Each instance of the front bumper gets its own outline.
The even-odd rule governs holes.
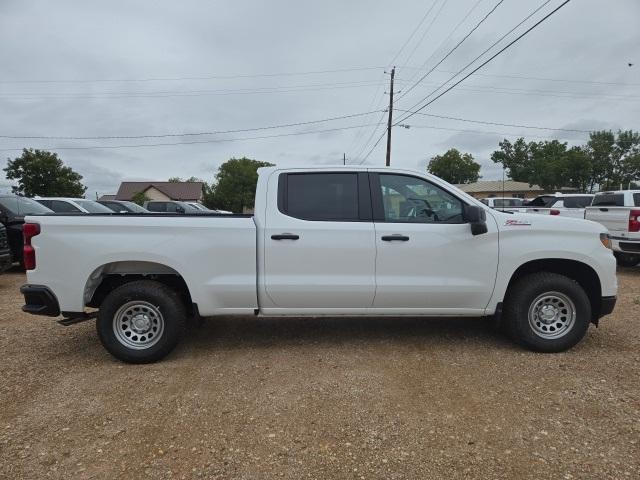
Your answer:
[[[20,290],[25,299],[25,305],[21,308],[25,312],[37,315],[54,316],[60,315],[60,310],[58,301],[54,294],[48,287],[40,285],[27,285],[29,284],[21,286]]]

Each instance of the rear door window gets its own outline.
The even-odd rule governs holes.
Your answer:
[[[166,204],[163,202],[152,202],[147,205],[147,210],[155,212],[165,212],[166,210]]]
[[[597,194],[593,200],[592,206],[624,206],[624,194],[612,193],[605,193],[601,194]]]
[[[634,206],[640,206],[640,193],[634,193],[633,196],[634,202]]]
[[[282,212],[290,216],[306,220],[325,221],[359,221],[358,173],[310,173],[298,174],[294,173],[281,176],[280,181],[285,181],[286,184],[280,200]]]
[[[578,197],[564,197],[564,208],[584,208],[590,205],[594,197],[588,196],[582,196]]]

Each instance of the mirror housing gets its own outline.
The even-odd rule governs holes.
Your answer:
[[[185,209],[181,206],[177,206],[176,208],[176,212],[182,214],[184,214],[185,213]]]
[[[474,205],[464,205],[463,210],[463,219],[470,224],[471,228],[472,235],[478,235],[483,234],[489,232],[486,223],[486,213],[484,209],[478,206]]]

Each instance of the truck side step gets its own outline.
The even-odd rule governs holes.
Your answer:
[[[64,318],[56,322],[63,326],[68,326],[83,322],[89,320],[97,318],[97,311],[95,312],[87,313],[83,312],[77,313],[73,313],[73,316],[67,317],[69,318]]]

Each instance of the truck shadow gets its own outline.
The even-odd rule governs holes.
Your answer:
[[[316,317],[312,318],[290,317],[271,318],[249,317],[218,317],[203,320],[200,324],[193,322],[183,342],[184,348],[209,349],[214,348],[218,350],[239,349],[250,347],[267,348],[287,346],[322,345],[353,345],[367,343],[385,343],[412,344],[416,342],[434,344],[443,344],[471,342],[499,348],[518,349],[505,336],[493,330],[485,319],[476,318],[372,317],[354,318]]]

